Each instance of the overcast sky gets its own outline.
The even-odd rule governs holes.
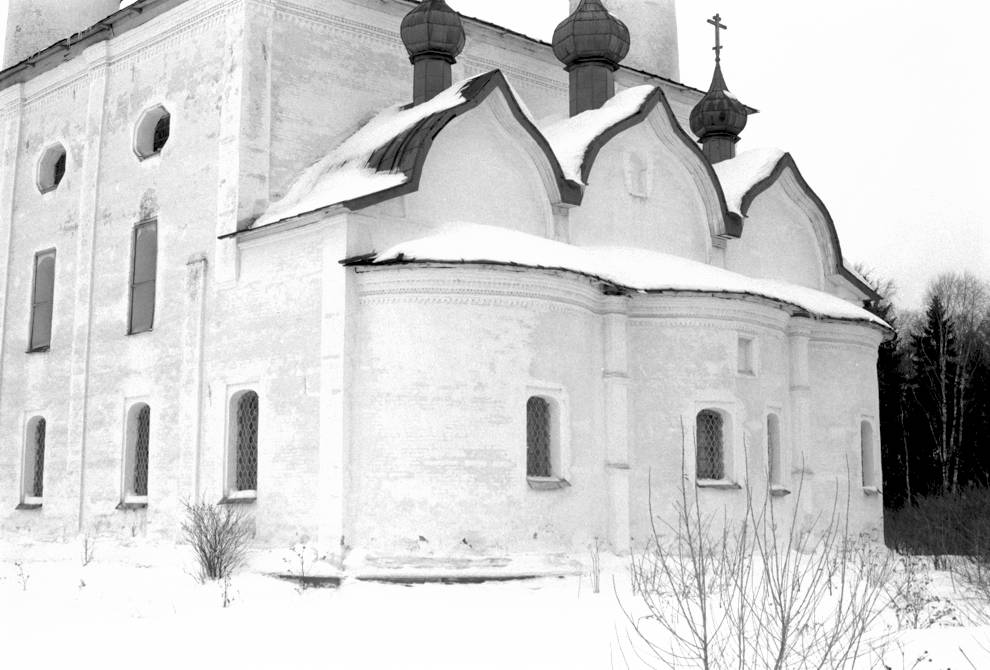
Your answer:
[[[985,201],[990,195],[990,173],[986,159],[990,151],[990,86],[988,82],[990,5],[983,0],[943,0],[937,3],[914,0],[837,0],[816,2],[785,0],[679,0],[678,7],[681,79],[686,84],[706,89],[711,78],[713,30],[705,21],[718,10],[729,30],[723,34],[723,69],[730,90],[761,113],[751,117],[738,150],[771,145],[791,152],[809,184],[825,202],[836,224],[846,259],[862,263],[897,281],[900,306],[918,307],[929,279],[940,272],[967,269],[990,281],[990,222]],[[454,9],[549,41],[555,25],[567,15],[569,0],[447,0]]]

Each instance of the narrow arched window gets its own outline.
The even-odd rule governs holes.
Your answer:
[[[766,425],[768,469],[769,482],[771,486],[780,486],[783,484],[782,475],[782,454],[780,440],[780,424],[779,417],[772,413],[767,415],[767,427]]]
[[[862,470],[862,483],[864,487],[874,488],[878,488],[878,479],[876,465],[874,438],[872,424],[868,421],[862,421],[860,428],[860,439]]]
[[[697,414],[696,425],[696,439],[697,443],[696,464],[696,475],[698,479],[709,479],[716,480],[723,479],[725,475],[723,418],[721,414],[713,410],[703,410]]]
[[[538,396],[528,398],[527,405],[527,477],[549,477],[553,475],[551,455],[552,443],[551,409],[550,404],[546,399]]]
[[[127,439],[124,464],[124,503],[131,503],[144,504],[148,495],[150,438],[150,427],[151,411],[149,406],[144,403],[137,403],[129,409],[127,419]]]
[[[233,400],[235,412],[233,438],[233,490],[240,492],[252,492],[257,490],[258,441],[259,408],[258,395],[253,391],[246,391],[237,395]]]
[[[31,505],[41,505],[44,491],[44,471],[47,427],[46,420],[42,417],[35,417],[28,421],[26,433],[26,442],[24,451],[23,488],[22,498],[24,503]]]

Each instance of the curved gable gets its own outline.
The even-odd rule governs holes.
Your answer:
[[[636,108],[631,110],[588,140],[580,164],[580,180],[591,187],[593,171],[603,150],[617,138],[630,129],[645,125],[652,129],[654,135],[677,161],[685,167],[705,203],[706,214],[712,237],[738,237],[742,231],[742,217],[729,211],[717,177],[712,167],[697,144],[680,126],[662,90],[655,86]],[[581,116],[611,113],[610,107],[623,95],[632,92],[628,90],[621,93],[600,110],[594,110],[559,124],[556,129],[559,135],[566,131],[567,125],[581,121]]]
[[[519,140],[535,165],[549,202],[553,204],[579,204],[582,192],[580,185],[567,179],[552,149],[519,102],[501,72],[496,70],[460,82],[421,105],[389,108],[381,112],[320,160],[301,173],[284,198],[270,205],[268,210],[250,226],[254,228],[325,213],[335,208],[359,210],[418,190],[425,166],[435,140],[449,124],[490,101],[506,134]]]
[[[496,115],[504,130],[511,136],[521,141],[536,164],[551,203],[579,204],[582,190],[579,185],[567,179],[550,145],[521,106],[501,71],[495,70],[468,81],[460,91],[466,102],[427,117],[405,132],[393,138],[373,152],[368,166],[378,172],[407,174],[408,179],[405,183],[364,197],[349,200],[342,204],[349,209],[356,210],[399,195],[403,195],[418,191],[426,162],[436,138],[453,120],[469,112],[488,100],[492,93],[498,91],[498,100],[492,101]]]
[[[416,189],[403,197],[402,210],[403,218],[420,228],[432,228],[443,223],[466,222],[503,227],[539,236],[553,237],[554,180],[547,161],[539,155],[540,148],[511,116],[507,98],[495,92],[470,113],[452,119],[435,138],[428,157],[418,169]]]
[[[878,299],[876,292],[857,275],[846,268],[834,222],[825,204],[807,183],[790,153],[782,153],[767,176],[762,176],[751,184],[746,184],[737,196],[740,214],[748,219],[747,234],[751,227],[761,225],[760,219],[765,219],[764,227],[780,225],[780,221],[774,221],[769,213],[759,216],[759,206],[765,193],[779,191],[801,212],[801,217],[810,227],[821,263],[821,282],[827,282],[833,274],[841,277],[870,299]],[[744,234],[742,239],[731,244],[727,256],[727,263],[734,257],[738,261],[742,255],[737,247],[744,249],[747,245]],[[774,253],[772,248],[767,252]]]

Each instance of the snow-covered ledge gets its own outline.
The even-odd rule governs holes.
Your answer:
[[[229,491],[219,502],[219,504],[251,504],[257,501],[257,492],[254,490],[241,490],[237,491]]]
[[[142,496],[136,495],[125,495],[121,501],[117,506],[117,510],[129,510],[142,509],[148,507],[148,498],[146,495]]]
[[[41,509],[43,504],[43,498],[39,496],[25,496],[20,504],[15,508],[19,510],[32,510]]]
[[[528,486],[532,489],[541,491],[552,490],[557,490],[570,487],[572,485],[565,479],[554,477],[545,477],[527,476],[527,480]]]
[[[719,490],[741,490],[742,486],[738,483],[730,480],[696,479],[696,487],[701,488]]]

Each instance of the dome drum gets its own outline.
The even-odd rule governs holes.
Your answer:
[[[465,46],[465,34],[459,14],[450,8],[444,0],[425,0],[403,18],[400,29],[400,35],[414,67],[414,104],[425,102],[452,84],[450,68]]]

